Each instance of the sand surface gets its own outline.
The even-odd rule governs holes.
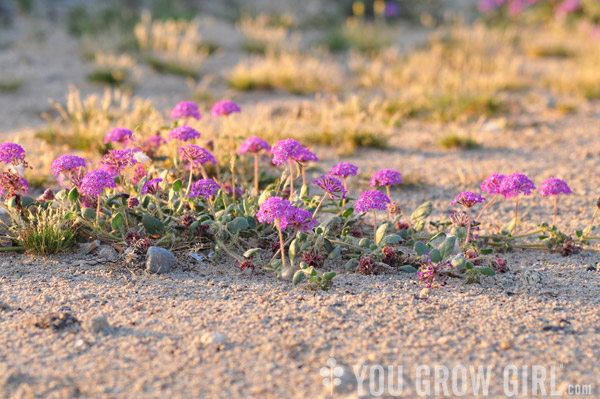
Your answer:
[[[600,258],[595,246],[567,258],[547,251],[516,251],[505,256],[511,271],[483,279],[481,285],[469,285],[452,278],[447,286],[424,292],[415,275],[388,271],[372,277],[346,272],[337,264],[326,264],[325,268],[340,271],[330,292],[314,292],[293,286],[259,270],[250,275],[239,273],[231,263],[192,263],[183,253],[174,272],[163,276],[150,276],[140,271],[114,271],[94,254],[84,256],[71,253],[46,258],[12,254],[0,254],[0,398],[354,398],[375,396],[365,385],[361,391],[354,370],[383,365],[404,366],[406,377],[401,397],[418,398],[415,370],[418,366],[491,366],[493,370],[488,398],[506,398],[502,371],[508,365],[555,368],[555,389],[566,397],[600,398],[598,375],[600,368],[600,274],[594,269]],[[539,104],[506,120],[492,121],[474,132],[484,149],[461,152],[440,150],[437,141],[449,129],[445,126],[411,121],[396,130],[387,150],[361,150],[346,160],[358,164],[362,171],[352,190],[364,187],[371,172],[382,167],[396,168],[419,183],[392,191],[395,200],[408,210],[428,199],[434,203],[434,218],[445,217],[456,192],[475,188],[490,173],[526,172],[538,185],[550,175],[568,180],[574,194],[561,200],[559,218],[561,229],[568,232],[585,227],[595,207],[600,166],[600,104],[582,104],[574,115],[558,115]],[[63,32],[42,26],[48,33],[45,44],[21,39],[0,54],[0,69],[20,74],[26,85],[17,95],[0,95],[0,130],[7,138],[43,124],[39,114],[47,108],[47,97],[62,98],[69,83],[77,84],[85,91],[98,90],[84,80],[89,67],[81,60],[76,43]],[[141,87],[138,93],[165,106],[190,93],[182,79],[167,77]],[[522,201],[523,231],[551,218],[552,201],[535,196]],[[80,322],[56,332],[34,326],[40,315],[67,310]],[[509,221],[514,203],[502,200],[489,210],[484,229]],[[332,357],[343,372],[332,395],[320,372]],[[339,160],[326,149],[319,149],[323,171]],[[87,324],[104,315],[110,326],[97,333]],[[529,269],[541,273],[541,284],[529,286],[524,276]],[[569,395],[575,386],[591,388],[591,395]],[[469,391],[464,397],[480,397]]]

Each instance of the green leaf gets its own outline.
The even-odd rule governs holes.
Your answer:
[[[396,244],[404,239],[399,235],[390,235],[385,237],[384,237],[382,241],[383,245],[387,245]]]
[[[461,256],[461,257],[456,258],[452,263],[452,264],[455,268],[460,269],[466,268],[467,261],[466,258],[465,258]]]
[[[299,270],[294,274],[293,279],[293,285],[295,286],[299,284],[303,279],[304,275],[304,271],[303,270]]]
[[[68,197],[70,202],[75,203],[77,200],[79,196],[78,191],[76,187],[72,188],[74,189],[71,189],[68,195]]]
[[[95,220],[96,218],[96,212],[94,209],[90,208],[82,208],[82,212],[81,210],[82,216],[86,219],[91,220]]]
[[[300,266],[301,269],[307,270],[309,269],[309,265],[305,262],[301,262],[299,266]]]
[[[330,259],[336,259],[340,257],[341,255],[341,247],[340,245],[336,245],[333,250],[334,251],[331,251],[328,257]]]
[[[347,263],[346,261],[345,268],[346,270],[351,271],[355,270],[358,264],[358,259],[353,258],[355,259],[350,259]]]
[[[451,234],[455,236],[459,241],[460,242],[462,242],[466,240],[467,228],[465,227],[455,227],[451,229]]]
[[[359,242],[358,245],[363,248],[370,248],[373,243],[370,239],[366,238],[362,238]]]
[[[328,280],[332,280],[337,274],[337,273],[333,271],[331,272],[325,273],[323,276],[324,279],[330,281]]]
[[[384,236],[387,230],[388,226],[388,224],[386,223],[384,223],[377,229],[375,238],[376,242],[374,242],[378,245],[380,243]]]
[[[432,262],[437,262],[435,263],[442,261],[443,258],[442,257],[441,252],[437,249],[431,249],[431,251],[429,253],[429,258],[430,258]]]
[[[289,259],[292,264],[292,266],[297,253],[298,241],[299,240],[295,239],[290,243],[289,247],[288,252]]]
[[[301,187],[300,193],[300,197],[308,197],[309,193],[309,189],[307,185],[303,184]]]
[[[142,218],[142,223],[145,229],[148,234],[153,235],[161,236],[164,234],[165,228],[164,224],[158,219],[148,214],[144,214]]]
[[[516,220],[516,219],[513,218],[510,222],[506,224],[501,228],[501,232],[508,234],[512,234]],[[520,217],[518,220],[520,221]]]
[[[175,181],[172,186],[172,190],[175,192],[179,192],[181,189],[183,184],[181,180],[179,179]]]
[[[432,210],[432,203],[428,201],[418,206],[416,210],[411,214],[411,220],[413,224],[416,224],[422,222],[431,214]]]
[[[251,248],[253,249],[248,249],[248,250],[244,252],[243,257],[246,258],[250,258],[256,253],[261,250],[259,249],[261,248]]]
[[[351,216],[354,212],[354,207],[353,209],[352,207],[345,210],[342,215],[343,218],[347,218]]]
[[[264,190],[261,194],[259,198],[258,204],[260,205],[261,204],[269,198],[273,196],[275,196],[276,193],[274,191]]]
[[[246,218],[248,222],[249,228],[252,229],[256,229],[257,225],[258,225],[257,220],[255,217],[251,216],[247,216]]]
[[[480,250],[480,254],[485,255],[491,254],[493,251],[493,249],[488,248],[486,249],[482,249]]]
[[[430,252],[430,247],[419,241],[415,243],[414,248],[417,254],[417,255],[421,256]]]
[[[496,274],[494,270],[491,268],[487,267],[483,267],[477,270],[481,273],[487,276],[493,276]]]
[[[327,253],[331,253],[332,252],[334,248],[330,241],[326,238],[323,241],[323,245]]]
[[[21,203],[23,207],[27,207],[35,202],[36,201],[32,198],[28,196],[24,196],[22,197],[21,198]]]
[[[439,249],[442,259],[446,258],[452,254],[455,248],[456,241],[456,237],[454,236],[448,236],[441,245]]]
[[[112,226],[113,230],[120,230],[123,224],[123,219],[124,221],[123,215],[120,213],[118,213],[113,217],[112,222]]]
[[[398,268],[399,271],[401,271],[409,273],[417,273],[417,269],[411,265],[403,265]]]
[[[249,225],[248,220],[244,217],[236,217],[236,218],[227,224],[228,230],[234,234],[236,234],[245,229],[249,227]]]

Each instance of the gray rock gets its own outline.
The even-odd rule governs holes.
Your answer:
[[[200,338],[200,342],[205,345],[216,344],[223,344],[227,343],[227,338],[224,334],[217,332],[205,332]]]
[[[289,266],[281,272],[281,279],[285,281],[292,281],[294,274],[300,269],[297,267],[293,267]]]
[[[95,249],[101,245],[100,240],[96,240],[89,243],[80,244],[78,250],[78,254],[80,255],[84,255],[88,254]]]
[[[42,316],[33,321],[33,326],[44,329],[51,329],[54,331],[58,331],[66,328],[80,323],[70,312],[53,312]]]
[[[102,245],[96,251],[99,257],[104,259],[109,262],[113,262],[117,260],[118,254],[115,249],[110,246],[106,245]]]
[[[93,333],[99,333],[108,330],[110,326],[107,320],[106,316],[102,316],[91,319],[85,321],[83,326],[86,331]]]
[[[146,257],[146,270],[151,273],[158,273],[160,274],[169,272],[171,268],[175,263],[175,256],[170,251],[160,247],[153,246],[148,249]]]
[[[522,274],[520,279],[523,285],[527,287],[538,288],[543,285],[543,276],[541,272],[529,269]]]

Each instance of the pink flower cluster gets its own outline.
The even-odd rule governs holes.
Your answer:
[[[296,208],[287,200],[277,197],[270,197],[261,204],[257,213],[257,218],[259,222],[273,224],[277,222],[281,230],[285,230],[289,226],[301,231],[308,231],[315,227],[317,222],[308,211]]]

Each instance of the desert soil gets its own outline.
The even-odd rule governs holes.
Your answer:
[[[595,269],[599,256],[595,246],[570,257],[538,250],[518,251],[505,255],[511,271],[483,279],[481,285],[467,285],[455,278],[446,286],[424,292],[415,275],[388,271],[372,277],[342,271],[340,265],[330,264],[325,268],[341,270],[329,292],[316,292],[294,287],[259,270],[250,275],[239,273],[231,263],[194,262],[181,253],[176,270],[160,277],[137,271],[113,270],[108,262],[97,262],[99,256],[71,253],[49,257],[14,254],[0,254],[0,398],[331,398],[319,370],[333,357],[344,372],[332,397],[339,398],[369,397],[368,390],[361,397],[353,366],[402,365],[408,374],[402,397],[417,397],[413,370],[419,365],[488,365],[494,368],[488,398],[505,398],[501,371],[506,365],[556,367],[556,389],[568,397],[569,386],[591,385],[591,398],[600,397],[598,381],[600,344],[600,274]],[[436,143],[447,127],[412,121],[400,127],[385,150],[361,150],[348,160],[362,168],[364,176],[379,167],[397,168],[417,183],[394,191],[394,198],[408,210],[426,200],[433,201],[438,219],[448,213],[453,196],[464,189],[474,189],[490,173],[526,172],[538,185],[550,175],[567,179],[574,193],[560,201],[559,223],[564,232],[587,226],[595,205],[600,164],[600,104],[582,105],[574,115],[559,115],[540,103],[506,120],[490,121],[473,132],[484,148],[467,152],[441,151]],[[0,95],[0,129],[6,139],[28,133],[43,123],[38,114],[48,108],[47,97],[62,99],[69,83],[94,91],[85,81],[86,69],[75,42],[60,30],[47,27],[45,44],[20,38],[0,55],[0,70],[22,74],[26,86],[16,94]],[[161,78],[156,88],[140,88],[141,94],[166,107],[189,93],[183,79]],[[522,201],[523,231],[551,218],[552,201],[535,196]],[[58,331],[34,326],[41,315],[68,310],[79,322]],[[501,201],[490,209],[484,229],[509,220],[514,203]],[[543,282],[531,287],[522,276],[530,269],[540,273]],[[88,323],[105,315],[109,326],[96,333]],[[326,150],[322,150],[323,170],[340,160]],[[365,185],[364,177],[353,188]]]

